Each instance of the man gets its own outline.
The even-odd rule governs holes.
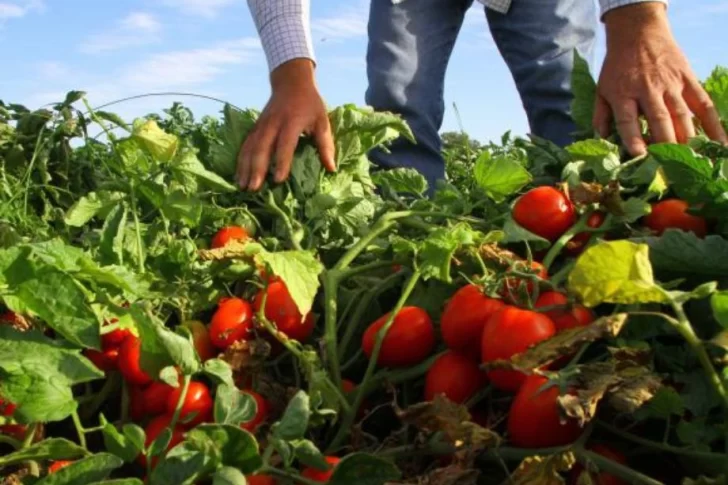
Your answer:
[[[608,137],[612,119],[628,151],[635,156],[646,151],[637,118],[644,113],[654,142],[684,142],[694,134],[693,114],[711,139],[728,142],[717,113],[673,37],[667,17],[667,0],[600,0],[600,19],[606,30],[607,52],[598,83],[598,95],[593,122],[596,132]],[[399,141],[392,148],[392,155],[372,153],[373,162],[382,167],[405,166],[417,168],[432,185],[445,175],[439,133],[444,111],[443,90],[446,67],[466,12],[474,0],[372,0],[370,8],[366,103],[378,110],[390,110],[403,116],[413,130],[417,144]],[[326,170],[335,171],[334,148],[326,108],[315,83],[315,63],[309,25],[310,0],[248,0],[271,70],[272,96],[239,153],[237,181],[242,189],[257,190],[262,186],[271,158],[275,162],[274,180],[281,183],[288,177],[295,148],[302,133],[313,135]],[[574,48],[587,58],[592,56],[598,19],[594,0],[482,0],[495,43],[513,75],[533,133],[561,145],[568,144],[574,128],[569,114],[571,74]]]

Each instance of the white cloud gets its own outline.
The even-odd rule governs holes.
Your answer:
[[[312,30],[315,37],[319,40],[323,42],[335,40],[343,40],[367,36],[368,11],[366,2],[359,2],[357,6],[350,6],[340,10],[330,16],[318,19],[312,18]]]
[[[163,0],[163,4],[173,8],[179,9],[183,13],[191,15],[198,15],[209,18],[216,17],[222,9],[237,3],[243,3],[239,0]]]
[[[118,22],[116,27],[103,33],[96,34],[91,36],[81,44],[80,49],[83,53],[95,54],[137,46],[146,45],[155,42],[159,39],[158,35],[162,28],[161,24],[157,20],[154,16],[148,13],[140,12],[132,12]]]
[[[45,4],[40,0],[19,0],[12,2],[6,2],[0,1],[0,23],[6,20],[21,18],[34,11],[37,12],[42,12],[45,8]]]

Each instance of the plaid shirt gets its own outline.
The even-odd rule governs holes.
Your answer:
[[[315,61],[310,24],[310,0],[247,0],[266,55],[269,67],[271,71],[283,63],[296,58],[307,58]],[[599,0],[601,15],[612,9],[635,3],[639,3],[647,1],[658,1],[667,5],[668,0]],[[477,0],[487,7],[506,14],[513,0]],[[408,0],[390,0],[394,3],[400,3]]]

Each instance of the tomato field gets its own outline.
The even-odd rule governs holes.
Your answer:
[[[84,92],[72,92],[59,104],[33,111],[0,101],[0,415],[0,483],[49,485],[132,484],[365,484],[725,484],[728,470],[728,148],[699,135],[686,144],[653,144],[646,155],[630,159],[615,138],[599,139],[590,129],[595,85],[581,61],[574,73],[573,117],[580,128],[576,142],[562,149],[540,138],[504,135],[500,143],[482,145],[457,132],[443,136],[447,178],[430,192],[424,178],[412,169],[376,170],[366,155],[413,134],[400,117],[348,104],[330,110],[336,147],[337,172],[323,171],[311,139],[301,138],[289,180],[244,193],[233,183],[238,150],[259,113],[225,104],[222,117],[196,119],[183,104],[127,123],[107,106],[92,108]],[[718,67],[704,83],[728,127],[728,70]]]

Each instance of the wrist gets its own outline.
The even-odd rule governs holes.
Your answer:
[[[297,58],[285,62],[277,67],[271,72],[270,79],[272,90],[276,92],[293,88],[307,87],[311,87],[315,86],[314,66],[313,60],[306,58]]]
[[[656,1],[646,1],[615,8],[605,13],[603,19],[605,26],[607,46],[617,44],[632,43],[647,36],[663,35],[670,30],[666,7],[664,3]]]

